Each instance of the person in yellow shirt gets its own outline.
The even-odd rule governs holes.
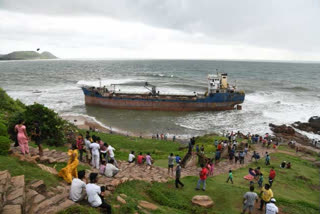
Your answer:
[[[273,199],[273,193],[271,189],[269,184],[265,184],[265,187],[262,188],[260,194],[261,199],[260,202],[260,208],[259,210],[263,211],[263,206],[271,200],[272,197]]]

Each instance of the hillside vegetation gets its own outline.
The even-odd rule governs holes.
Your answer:
[[[4,55],[0,55],[0,60],[27,60],[44,59],[57,59],[57,57],[50,53],[51,52],[46,52],[39,53],[35,51],[17,51]]]

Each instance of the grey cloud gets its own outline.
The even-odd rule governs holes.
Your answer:
[[[193,0],[117,0],[110,1],[94,0],[57,0],[53,1],[49,0],[22,0],[18,1],[6,0],[0,0],[0,8],[6,10],[29,14],[42,14],[54,16],[96,15],[110,17],[117,19],[134,22],[138,22],[157,27],[173,29],[190,33],[201,33],[213,38],[213,41],[221,41],[233,43],[248,44],[254,46],[305,52],[320,52],[320,28],[318,27],[320,18],[320,1],[284,0],[280,1],[276,0],[261,1],[253,0],[226,0],[222,1],[206,0],[197,1]]]

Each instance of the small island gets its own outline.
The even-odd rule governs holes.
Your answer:
[[[30,60],[47,59],[57,59],[59,58],[49,52],[45,51],[41,53],[39,53],[35,51],[17,51],[4,55],[0,55],[0,60]]]

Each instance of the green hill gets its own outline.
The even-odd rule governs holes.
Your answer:
[[[0,55],[0,60],[27,60],[44,59],[56,59],[58,58],[49,52],[46,52],[46,51],[42,53],[41,54],[35,51],[17,51],[4,55]]]

